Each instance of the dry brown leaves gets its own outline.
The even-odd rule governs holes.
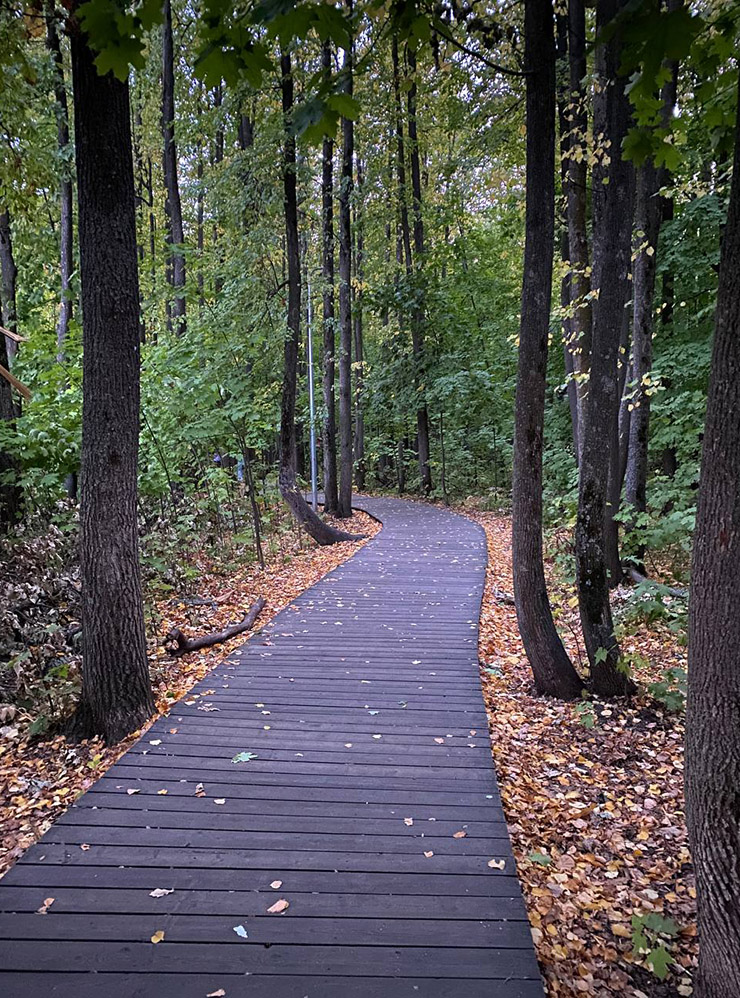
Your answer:
[[[517,628],[515,608],[500,597],[512,593],[510,520],[493,514],[475,512],[472,516],[487,530],[489,566],[480,631],[480,652],[484,690],[500,787],[539,959],[550,996],[645,996],[665,998],[691,994],[690,976],[696,958],[695,891],[683,812],[683,716],[668,713],[643,691],[630,702],[595,702],[596,726],[585,728],[573,705],[536,696]],[[673,918],[681,930],[667,945],[676,962],[664,983],[657,980],[632,947],[632,917],[650,912]],[[622,643],[626,651],[635,650],[651,662],[635,675],[641,689],[659,678],[662,670],[685,660],[685,653],[665,630],[643,627],[637,636]],[[551,596],[567,609],[573,592],[551,583]],[[579,662],[578,650],[564,633],[573,661]],[[577,610],[572,609],[573,636],[577,633]]]
[[[152,680],[159,714],[166,715],[175,702],[247,638],[244,634],[226,642],[176,660],[169,658],[161,644],[163,635],[174,625],[193,635],[216,630],[242,618],[249,607],[261,595],[268,601],[257,623],[262,627],[309,586],[346,560],[366,542],[347,542],[327,547],[312,546],[278,553],[263,571],[253,566],[239,567],[225,574],[223,569],[195,551],[190,557],[198,573],[196,605],[185,594],[149,601],[147,612],[150,633],[149,652]],[[118,745],[107,749],[98,739],[71,745],[62,735],[35,743],[22,740],[0,739],[0,874],[6,871],[33,842],[37,841],[53,822],[116,761],[147,728],[149,724]],[[372,537],[381,527],[365,513],[355,513],[351,520],[341,522],[342,529]]]

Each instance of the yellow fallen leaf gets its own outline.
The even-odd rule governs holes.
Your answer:
[[[153,944],[157,944],[165,938],[165,933],[161,930],[156,931],[151,937],[151,941]]]
[[[465,830],[461,830],[454,833],[453,834],[453,838],[460,839],[464,837],[466,837],[467,833]]]

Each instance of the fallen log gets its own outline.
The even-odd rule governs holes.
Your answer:
[[[267,602],[262,598],[258,598],[241,622],[230,625],[220,632],[216,632],[193,638],[188,637],[178,628],[172,628],[167,634],[164,640],[164,644],[170,656],[177,658],[181,656],[225,641],[250,629],[254,624]]]
[[[688,599],[690,592],[686,589],[672,587],[661,583],[657,583],[665,590],[666,594],[675,598]],[[651,581],[648,577],[639,572],[636,568],[626,565],[625,570],[627,575],[637,585]]]

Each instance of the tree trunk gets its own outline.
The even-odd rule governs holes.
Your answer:
[[[321,546],[355,538],[357,536],[336,530],[323,521],[307,503],[298,487],[296,477],[295,418],[296,408],[297,368],[300,337],[301,297],[301,276],[297,202],[296,145],[291,121],[294,103],[294,86],[290,54],[281,52],[281,87],[284,122],[283,177],[287,267],[288,271],[288,334],[284,342],[284,365],[280,433],[280,460],[278,482],[280,493],[297,520]]]
[[[323,395],[325,414],[322,429],[323,455],[323,486],[326,512],[334,514],[338,508],[336,417],[335,394],[335,321],[334,274],[333,171],[334,142],[330,137],[324,137],[322,152],[322,267],[323,289]],[[322,66],[325,79],[330,78],[331,64],[331,46],[327,41],[322,48]]]
[[[605,510],[605,558],[609,588],[614,588],[620,584],[623,578],[620,555],[619,536],[619,522],[616,517],[620,509],[626,464],[623,460],[623,444],[620,434],[620,429],[626,416],[627,405],[623,405],[629,367],[630,325],[630,311],[625,308],[622,315],[622,327],[618,351],[617,374],[617,394],[618,404],[613,414],[609,450],[609,462],[607,492],[607,500]]]
[[[137,518],[137,470],[140,404],[139,296],[133,168],[128,85],[108,74],[101,78],[94,64],[94,55],[78,28],[71,36],[83,323],[83,406],[80,535],[83,642],[82,691],[74,726],[79,736],[101,735],[111,744],[141,726],[155,710],[148,669],[139,562]]]
[[[186,277],[185,260],[182,250],[184,239],[182,214],[178,175],[177,151],[175,137],[174,56],[171,0],[164,0],[162,83],[162,124],[164,149],[163,156],[163,169],[166,193],[165,208],[167,223],[167,241],[170,248],[169,277],[175,298],[169,307],[170,327],[180,336],[186,331],[186,302],[184,294]]]
[[[414,50],[408,44],[406,49],[410,78],[407,98],[409,146],[412,184],[414,260],[416,306],[412,316],[412,339],[415,373],[415,387],[419,401],[417,407],[417,430],[419,472],[423,494],[428,495],[432,489],[428,411],[425,397],[426,385],[425,341],[424,332],[425,314],[423,276],[424,255],[425,251],[420,166],[417,127],[417,105],[416,58]]]
[[[340,337],[339,372],[339,432],[340,442],[339,497],[337,515],[344,518],[351,516],[353,463],[352,456],[352,410],[351,387],[352,346],[351,229],[351,199],[353,179],[354,127],[352,119],[342,118],[342,143],[341,176],[339,196],[339,315]],[[351,96],[353,91],[352,42],[344,52],[344,92]]]
[[[61,291],[60,306],[56,328],[58,361],[62,362],[64,358],[64,346],[72,313],[71,280],[73,269],[73,189],[67,91],[65,85],[63,60],[53,4],[48,4],[46,16],[47,44],[54,63],[54,88],[57,118],[57,145],[61,160],[60,209],[60,269]]]
[[[584,0],[568,0],[568,40],[570,97],[568,114],[570,131],[567,166],[567,202],[568,248],[570,264],[570,301],[576,305],[570,321],[570,347],[577,393],[578,446],[582,447],[585,400],[588,393],[592,328],[592,309],[588,296],[591,289],[587,219],[587,172],[588,166],[587,143],[588,115],[583,81],[587,73],[585,10]]]
[[[650,409],[649,378],[652,366],[652,341],[654,329],[653,307],[655,291],[657,253],[661,222],[672,217],[673,202],[671,198],[661,198],[658,191],[670,185],[671,175],[665,167],[657,169],[650,159],[639,168],[637,179],[635,222],[637,231],[633,275],[634,326],[633,337],[633,380],[636,386],[632,406],[626,478],[625,499],[636,515],[647,510],[647,483]],[[678,63],[669,64],[670,75],[662,89],[662,123],[667,126],[672,119],[677,97]],[[634,553],[640,570],[644,575],[644,545],[639,545]],[[683,0],[669,0],[669,10],[679,8]],[[670,277],[666,274],[667,282],[670,288]]]
[[[0,296],[2,324],[13,333],[18,333],[17,312],[17,270],[13,250],[10,214],[7,207],[0,211]],[[17,350],[17,341],[6,337],[8,363],[11,363]]]
[[[15,409],[11,385],[4,377],[0,377],[0,419],[9,433],[11,442],[7,451],[0,446],[0,535],[7,534],[21,516],[22,498],[19,482],[19,468],[13,444],[15,436]],[[9,366],[7,343],[13,342],[0,331],[0,365],[7,370]]]
[[[355,411],[354,444],[355,476],[358,489],[363,490],[365,486],[365,457],[363,399],[363,361],[364,355],[363,332],[363,291],[364,269],[364,245],[363,198],[364,174],[363,164],[358,156],[357,163],[357,199],[355,207],[355,228],[356,250],[354,257],[355,285],[355,295],[353,308],[355,375]]]
[[[625,500],[632,516],[645,512],[647,505],[648,439],[650,410],[649,377],[652,366],[653,309],[656,267],[656,256],[662,209],[658,195],[659,187],[658,172],[650,159],[638,169],[637,180],[635,221],[635,257],[633,263],[633,363],[632,379],[635,385],[632,406],[626,477]],[[639,571],[643,572],[644,545],[636,553]]]
[[[611,157],[598,192],[594,218],[594,267],[599,296],[594,310],[591,368],[585,411],[575,548],[578,592],[584,640],[589,659],[594,690],[601,695],[623,695],[635,690],[626,672],[621,668],[619,647],[615,636],[610,605],[606,558],[605,528],[609,467],[619,403],[617,370],[618,352],[628,291],[631,248],[630,241],[632,224],[630,165],[619,155],[630,118],[629,102],[624,88],[625,80],[618,75],[621,47],[619,29],[597,48],[597,69],[603,96],[595,107],[594,132],[608,142]],[[622,8],[624,0],[597,0],[597,36]],[[594,177],[595,186],[603,177]]]
[[[542,542],[542,455],[546,377],[554,243],[555,102],[555,55],[552,0],[525,0],[525,58],[528,71],[526,105],[527,136],[526,177],[526,234],[516,399],[513,486],[513,565],[515,600],[520,633],[532,668],[536,687],[542,693],[570,700],[579,696],[583,686],[564,649],[553,620],[544,573]]]
[[[740,122],[738,118],[729,212],[723,239],[715,327],[691,581],[686,757],[686,808],[690,842],[697,881],[700,947],[698,973],[694,983],[696,998],[735,998],[740,992],[740,909],[736,901],[740,893],[740,702],[738,695],[738,649],[740,645],[740,614],[736,611],[740,580]]]

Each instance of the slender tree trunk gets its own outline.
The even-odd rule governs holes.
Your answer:
[[[571,280],[567,205],[568,191],[568,165],[571,141],[571,121],[569,87],[560,81],[557,87],[557,106],[559,133],[560,175],[562,196],[561,201],[564,207],[563,216],[560,220],[560,252],[565,271],[561,279],[560,290],[560,303],[564,316],[562,324],[564,365],[567,382],[567,395],[570,414],[574,456],[577,464],[579,459],[579,417],[578,388],[575,376],[573,325],[569,312],[571,301]],[[556,17],[557,44],[556,49],[556,79],[561,81],[568,54],[568,17],[559,13]]]
[[[635,689],[626,672],[620,666],[620,651],[614,632],[609,596],[606,556],[605,526],[610,456],[618,410],[617,363],[625,304],[627,300],[631,250],[631,166],[619,155],[630,119],[629,102],[624,87],[626,81],[618,75],[621,47],[620,33],[618,29],[597,49],[597,69],[604,96],[598,103],[599,117],[595,113],[594,130],[609,143],[610,159],[599,194],[594,226],[595,274],[599,295],[594,313],[590,379],[585,411],[575,549],[579,601],[583,633],[595,692],[601,695],[623,695]],[[614,20],[624,0],[597,0],[597,35]]]
[[[291,121],[294,104],[294,85],[290,54],[283,51],[281,55],[281,88],[284,123],[283,173],[284,205],[286,232],[286,251],[288,275],[288,334],[284,342],[284,366],[280,434],[280,460],[278,482],[281,495],[297,520],[319,544],[324,545],[351,539],[356,536],[336,530],[323,521],[307,503],[298,487],[296,477],[295,418],[296,408],[297,368],[300,337],[301,302],[301,272],[297,201],[296,144]]]
[[[330,137],[324,137],[322,152],[322,267],[323,289],[323,395],[325,414],[322,429],[323,455],[323,484],[326,512],[333,514],[337,512],[338,506],[336,418],[335,393],[335,317],[334,274],[333,167],[334,143]],[[322,66],[325,79],[330,78],[331,66],[331,45],[327,41],[322,48]]]
[[[637,177],[635,224],[636,228],[633,270],[633,362],[632,379],[635,385],[632,406],[626,477],[625,499],[632,516],[645,512],[647,505],[648,440],[650,407],[649,377],[652,366],[653,307],[656,267],[656,255],[662,207],[658,196],[659,186],[658,172],[651,160],[647,160],[638,170]],[[636,555],[639,562],[639,570],[643,571],[644,546],[640,545]]]
[[[186,327],[186,302],[184,294],[186,278],[185,259],[181,248],[184,242],[184,235],[178,175],[177,147],[175,139],[174,54],[171,0],[164,0],[162,84],[162,124],[164,149],[163,156],[163,170],[166,190],[165,211],[168,226],[167,239],[170,249],[169,273],[174,299],[170,306],[171,326],[178,335],[183,335]]]
[[[0,301],[2,305],[2,324],[12,332],[18,333],[17,310],[17,269],[13,249],[11,222],[9,211],[7,207],[0,211]],[[8,362],[11,364],[17,350],[17,341],[6,337]]]
[[[735,998],[740,992],[740,908],[736,900],[740,894],[740,702],[738,694],[738,649],[740,645],[740,617],[737,606],[740,583],[740,117],[737,124],[733,174],[728,217],[723,239],[713,347],[691,581],[686,757],[686,815],[697,882],[700,947],[698,973],[694,983],[696,998]]]
[[[578,446],[582,447],[585,400],[588,393],[592,328],[592,312],[589,294],[591,288],[587,218],[587,172],[588,168],[587,139],[588,119],[584,83],[587,71],[586,50],[585,1],[581,0],[568,0],[568,39],[570,96],[568,112],[570,130],[567,166],[567,201],[568,247],[570,263],[570,300],[575,305],[570,322],[570,350],[577,393]]]
[[[623,578],[620,555],[619,536],[619,522],[616,517],[620,510],[622,491],[626,466],[623,460],[623,447],[620,435],[621,420],[626,416],[623,405],[629,367],[631,319],[630,309],[624,308],[622,315],[622,325],[617,364],[617,407],[613,413],[609,449],[609,461],[604,539],[607,576],[609,587],[614,588],[620,584]]]
[[[339,314],[340,336],[339,371],[339,424],[340,452],[338,516],[344,518],[351,516],[353,463],[352,456],[352,408],[351,385],[352,347],[352,302],[351,273],[352,269],[351,208],[351,198],[353,182],[354,128],[352,119],[342,118],[342,143],[341,176],[339,196]],[[344,92],[351,96],[353,89],[353,65],[352,42],[344,52]],[[351,14],[351,0],[348,8]]]
[[[22,509],[22,497],[19,481],[19,468],[14,445],[16,416],[11,385],[4,377],[0,376],[0,419],[10,436],[10,443],[7,450],[0,446],[0,535],[7,534],[20,517]],[[0,331],[0,365],[6,369],[10,368],[7,345],[11,340]]]
[[[647,506],[648,445],[649,437],[650,407],[649,379],[652,366],[652,342],[654,330],[654,305],[657,253],[661,222],[672,217],[673,202],[671,198],[660,198],[659,191],[671,183],[670,172],[664,168],[657,169],[651,160],[647,160],[638,170],[635,215],[636,235],[635,258],[633,264],[633,300],[634,304],[633,361],[632,379],[635,383],[635,391],[632,403],[625,495],[626,502],[635,514],[645,513]],[[678,64],[674,62],[669,67],[670,75],[661,92],[663,124],[668,125],[673,115],[677,96]],[[640,572],[644,573],[644,545],[639,545],[634,552]],[[683,0],[669,0],[669,9],[679,8]]]
[[[72,313],[71,278],[73,270],[73,189],[67,91],[65,85],[63,60],[53,4],[49,4],[46,13],[47,44],[54,63],[54,88],[57,118],[57,146],[61,162],[60,207],[60,270],[61,290],[60,307],[56,327],[58,360],[62,361],[64,356],[64,346]]]
[[[364,356],[363,331],[363,291],[364,269],[364,231],[363,208],[364,170],[362,162],[358,156],[357,161],[357,198],[355,208],[355,228],[356,250],[354,257],[355,283],[355,295],[353,309],[355,374],[355,411],[354,444],[355,474],[358,489],[363,490],[365,486],[365,433],[363,408]]]
[[[83,642],[82,692],[74,727],[79,736],[101,735],[112,744],[139,727],[154,712],[154,706],[148,670],[139,561],[137,513],[137,470],[140,405],[139,299],[133,166],[128,85],[108,74],[101,78],[94,64],[94,55],[78,28],[71,35],[83,325],[83,406],[80,535]]]
[[[555,55],[552,0],[525,0],[525,58],[528,71],[526,105],[527,134],[526,179],[526,235],[516,400],[513,487],[513,565],[515,598],[518,623],[524,646],[532,667],[536,688],[542,693],[568,699],[579,697],[583,686],[564,649],[553,620],[544,573],[542,542],[542,447],[554,242],[555,103]]]
[[[425,314],[423,272],[425,248],[420,165],[417,124],[417,68],[415,51],[408,45],[406,51],[410,77],[407,98],[409,147],[412,183],[414,264],[417,303],[412,316],[412,338],[415,372],[415,385],[419,402],[417,406],[417,432],[419,469],[422,491],[427,495],[432,491],[432,482],[430,460],[429,422],[425,396],[426,384],[425,338],[424,334]]]

